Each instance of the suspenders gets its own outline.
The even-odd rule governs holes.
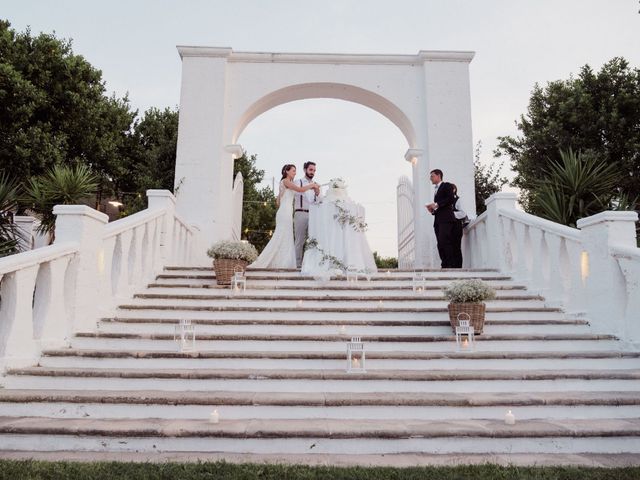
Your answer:
[[[304,192],[301,192],[300,195],[300,209],[304,208],[303,207],[303,198]],[[303,185],[303,181],[304,180],[300,179],[300,186],[302,189]]]

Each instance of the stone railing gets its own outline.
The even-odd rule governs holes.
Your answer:
[[[30,365],[36,360],[42,348],[66,346],[74,332],[95,330],[97,319],[112,313],[119,300],[131,297],[132,293],[144,287],[166,264],[188,264],[201,259],[201,245],[198,231],[184,223],[175,213],[175,199],[169,191],[149,190],[148,194],[149,208],[126,218],[109,223],[106,215],[86,206],[72,205],[59,205],[54,208],[56,219],[56,239],[53,245],[17,254],[0,259],[0,371],[7,366]]]
[[[587,318],[597,331],[615,334],[626,340],[640,343],[640,250],[636,246],[635,222],[639,216],[634,212],[605,212],[579,220],[577,229],[564,226],[526,213],[516,208],[516,195],[511,193],[497,193],[487,199],[487,210],[468,226],[463,243],[465,267],[476,268],[495,268],[528,285],[531,290],[544,296],[549,306],[562,307],[567,314]]]

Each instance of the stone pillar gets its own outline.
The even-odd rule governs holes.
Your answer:
[[[71,261],[75,264],[76,272],[75,285],[72,286],[72,305],[73,331],[94,331],[101,310],[100,305],[105,300],[100,298],[101,282],[105,282],[104,266],[99,263],[104,261],[103,244],[104,228],[108,221],[108,216],[87,206],[81,205],[56,205],[52,211],[56,216],[55,243],[75,242],[79,244],[79,250],[77,256]]]
[[[429,184],[428,171],[441,168],[444,174],[444,181],[456,184],[460,197],[464,199],[464,205],[469,213],[476,214],[475,195],[469,71],[469,64],[473,57],[471,53],[460,52],[455,59],[449,55],[446,60],[431,52],[419,52],[423,62],[423,68],[426,130],[425,135],[423,167],[419,172],[419,178],[414,178],[414,188],[416,188],[416,180],[424,186],[422,195],[417,195],[422,203],[432,202],[433,190]],[[427,216],[423,206],[421,228],[425,230],[433,224],[433,219]],[[431,266],[439,266],[439,258],[435,249],[435,241],[432,241]]]
[[[17,227],[19,233],[18,242],[18,247],[21,252],[32,250],[34,247],[33,241],[34,243],[33,233],[35,218],[30,216],[14,216],[14,221]]]
[[[182,76],[175,176],[175,191],[177,212],[190,225],[197,225],[207,242],[211,242],[231,237],[232,216],[229,207],[232,191],[233,155],[225,149],[227,143],[224,139],[226,111],[227,69],[227,57],[232,53],[230,48],[188,47],[178,47],[182,62]]]
[[[499,210],[504,209],[516,209],[517,194],[509,192],[499,192],[492,195],[486,200],[487,214],[486,227],[487,261],[486,268],[496,268],[503,272],[507,271],[506,252],[507,245],[499,214]]]
[[[147,190],[148,206],[149,209],[161,209],[165,211],[162,223],[160,243],[160,265],[163,267],[169,265],[173,262],[173,240],[174,222],[176,206],[176,199],[172,193],[167,190]]]
[[[626,300],[626,291],[625,280],[616,260],[609,251],[609,246],[631,247],[636,248],[636,240],[635,223],[638,217],[636,212],[606,211],[577,221],[577,226],[582,233],[585,262],[582,273],[585,277],[585,292],[584,299],[590,322],[593,328],[602,333],[624,334],[625,329],[624,320]]]

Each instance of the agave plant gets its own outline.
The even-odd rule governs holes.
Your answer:
[[[21,233],[13,221],[13,214],[18,210],[18,187],[15,181],[8,178],[3,172],[0,176],[0,257],[8,255],[17,252]]]
[[[55,217],[53,213],[53,206],[60,204],[72,205],[81,204],[97,191],[98,183],[98,177],[85,165],[80,164],[73,166],[56,165],[43,175],[31,178],[27,183],[23,201],[26,207],[34,211],[40,219],[39,232],[50,236],[50,242],[52,242],[55,228]]]
[[[537,212],[543,217],[558,223],[575,227],[577,220],[606,210],[613,209],[623,210],[629,208],[636,202],[619,196],[616,189],[619,172],[615,164],[606,164],[597,157],[591,154],[575,153],[570,149],[566,151],[560,151],[561,162],[552,162],[546,172],[545,178],[541,180],[536,190],[533,200]]]

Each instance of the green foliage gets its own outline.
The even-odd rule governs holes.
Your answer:
[[[615,164],[607,164],[603,162],[592,153],[584,154],[570,151],[560,151],[560,162],[551,161],[545,172],[544,176],[536,186],[535,192],[530,201],[538,213],[543,217],[555,222],[570,226],[575,227],[578,219],[593,215],[606,210],[619,210],[628,209],[631,204],[635,204],[638,200],[629,201],[628,197],[621,198],[617,192],[616,187],[619,177],[619,173]]]
[[[561,162],[560,151],[572,149],[597,158],[606,165],[616,165],[618,171],[616,185],[619,196],[632,199],[640,197],[640,70],[630,68],[628,62],[622,58],[615,58],[607,62],[597,74],[586,64],[577,77],[550,82],[543,88],[536,84],[532,93],[526,115],[522,115],[517,125],[521,135],[515,138],[508,136],[500,137],[496,156],[505,155],[511,159],[513,169],[517,174],[513,184],[522,189],[521,201],[526,210],[535,214],[540,214],[540,203],[533,201],[542,179],[553,162]]]
[[[18,187],[15,181],[8,178],[4,172],[0,174],[0,257],[8,255],[17,252],[20,235],[19,231],[13,221],[13,215],[18,209]]]
[[[398,268],[398,259],[394,257],[382,257],[374,250],[373,255],[376,266],[380,269],[391,269]]]
[[[271,234],[275,229],[275,215],[277,210],[274,193],[270,187],[258,188],[259,183],[264,179],[264,171],[256,168],[257,155],[248,156],[244,151],[242,156],[234,161],[234,179],[238,171],[242,173],[244,184],[243,191],[244,195],[243,200],[242,236],[261,251],[271,238]]]
[[[138,479],[153,480],[176,479],[207,480],[211,479],[222,480],[295,480],[299,479],[318,480],[505,480],[513,479],[524,480],[630,480],[640,478],[640,467],[612,468],[565,467],[560,466],[540,467],[500,466],[494,464],[395,468],[391,467],[359,467],[313,466],[282,464],[237,464],[224,462],[184,463],[173,463],[75,462],[45,462],[30,460],[0,460],[0,480],[15,480],[19,479],[40,480],[50,479],[83,480],[129,480]]]
[[[116,187],[111,182],[121,168],[128,147],[127,136],[135,113],[130,112],[127,98],[106,97],[101,72],[80,56],[73,53],[70,40],[60,40],[49,34],[32,35],[29,30],[19,33],[10,28],[10,22],[0,20],[0,170],[19,182],[26,182],[31,176],[42,175],[56,164],[67,165],[85,163],[101,177],[101,190],[109,191]]]
[[[480,159],[482,143],[478,142],[476,146],[474,162],[474,177],[475,189],[476,211],[478,215],[482,213],[486,210],[485,200],[495,193],[500,192],[502,188],[509,180],[505,177],[500,175],[504,164],[500,163],[499,165],[491,164],[490,166],[482,165]]]
[[[30,178],[25,187],[23,202],[25,207],[37,214],[41,222],[38,231],[52,236],[55,229],[55,217],[53,213],[53,206],[61,204],[72,205],[81,204],[88,200],[96,192],[99,182],[98,178],[88,166],[80,164],[75,166],[55,165],[43,175]]]

